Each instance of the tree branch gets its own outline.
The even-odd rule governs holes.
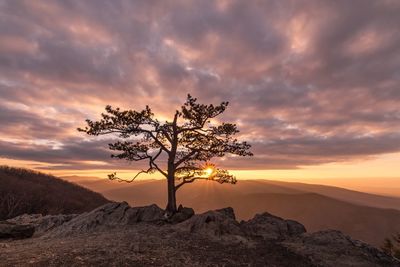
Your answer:
[[[175,168],[177,167],[184,162],[190,159],[190,157],[194,156],[198,151],[194,150],[191,151],[191,152],[179,160],[178,161],[178,162],[174,164]]]
[[[149,134],[158,145],[165,151],[169,154],[172,152],[166,148],[162,143],[153,133],[153,132],[145,130],[144,131],[148,133],[149,133]]]
[[[155,162],[155,161],[162,152],[162,149],[160,149],[158,153],[154,157],[150,157],[150,163],[149,161],[150,167],[154,166],[158,171],[166,177],[168,177],[167,173],[160,168],[159,167]]]
[[[207,177],[191,177],[190,179],[186,179],[184,178],[182,182],[179,184],[175,186],[175,191],[176,191],[182,186],[185,184],[189,183],[193,183],[196,180],[202,179],[205,180],[211,180]]]
[[[119,182],[123,182],[130,183],[132,182],[139,176],[143,173],[145,173],[147,174],[152,172],[153,171],[152,168],[150,168],[146,170],[142,170],[137,173],[134,177],[129,180],[124,179],[117,177],[115,172],[111,174],[108,175],[108,178],[111,180],[115,180]]]

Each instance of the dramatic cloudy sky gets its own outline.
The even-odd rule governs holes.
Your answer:
[[[227,168],[259,171],[317,169],[321,166],[355,165],[373,161],[374,166],[386,166],[384,161],[400,162],[400,1],[393,0],[277,1],[153,1],[149,0],[137,1],[60,1],[0,0],[0,163],[21,165],[49,171],[61,171],[131,169],[137,166],[110,160],[106,141],[88,137],[76,131],[86,118],[96,119],[107,103],[124,108],[141,109],[148,103],[163,118],[170,117],[189,92],[202,102],[213,103],[228,100],[231,104],[223,119],[238,123],[242,137],[251,142],[255,156],[249,159],[229,159],[221,163]],[[400,175],[399,168],[390,170],[385,167],[386,176]]]

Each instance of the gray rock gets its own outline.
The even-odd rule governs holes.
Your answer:
[[[249,236],[259,236],[265,239],[281,240],[289,237],[296,236],[300,235],[306,232],[305,227],[301,224],[295,221],[291,220],[285,220],[279,217],[270,214],[266,212],[261,214],[256,214],[254,218],[248,221],[241,223],[241,227],[244,232]]]
[[[174,224],[180,223],[190,218],[194,215],[194,211],[192,208],[184,207],[181,204],[178,208],[178,211],[169,218],[168,217],[168,222]]]
[[[289,236],[296,236],[300,235],[307,232],[305,226],[298,222],[293,220],[285,220],[287,224],[287,227]]]
[[[90,212],[84,213],[74,218],[68,222],[60,226],[51,231],[45,236],[66,236],[72,234],[79,233],[88,232],[107,226],[121,224],[127,224],[127,220],[126,213],[130,208],[126,201],[121,203],[109,203],[97,208]]]
[[[201,214],[195,215],[189,219],[177,225],[181,229],[188,232],[192,233],[196,233],[207,236],[213,238],[221,239],[221,237],[238,236],[243,236],[244,234],[240,227],[239,223],[234,219],[234,213],[232,217],[233,209],[232,212],[227,212],[226,208],[218,211],[209,211]]]
[[[34,226],[30,225],[22,225],[5,221],[1,221],[0,224],[0,239],[6,239],[10,238],[13,239],[17,239],[28,238],[32,236],[34,232]]]
[[[301,256],[306,257],[314,264],[318,266],[325,266],[329,267],[344,266],[342,267],[351,266],[370,267],[385,266],[389,267],[400,266],[400,262],[378,250],[378,249],[360,241],[353,239],[337,230],[327,230],[309,234],[305,234],[301,236],[284,241],[281,244],[293,252]]]
[[[153,204],[149,206],[138,207],[134,207],[129,209],[126,214],[127,220],[127,224],[131,224],[141,222],[154,222],[161,221],[163,218],[164,210],[160,208],[157,205]]]

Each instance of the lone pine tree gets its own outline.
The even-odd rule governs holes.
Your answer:
[[[167,179],[168,191],[168,203],[166,209],[171,215],[177,211],[176,198],[176,191],[183,185],[201,179],[216,181],[220,183],[236,183],[236,178],[228,173],[228,171],[217,167],[209,161],[214,157],[223,157],[227,154],[242,156],[252,156],[249,143],[239,141],[233,137],[239,132],[235,124],[210,122],[211,120],[224,112],[228,105],[228,101],[216,106],[197,103],[197,99],[188,94],[186,102],[182,106],[180,110],[176,110],[172,121],[161,122],[155,118],[149,105],[142,111],[128,110],[123,111],[118,108],[106,107],[106,113],[101,114],[102,118],[98,121],[86,120],[87,126],[78,130],[94,136],[101,135],[116,134],[121,140],[110,144],[109,148],[117,153],[110,156],[131,161],[148,161],[148,167],[137,173],[132,179],[126,180],[117,177],[116,173],[110,174],[109,178],[113,180],[131,182],[141,174],[159,172]],[[161,166],[160,158],[167,158],[167,166]]]

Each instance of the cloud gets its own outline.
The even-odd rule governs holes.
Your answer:
[[[255,157],[251,159],[230,158],[220,163],[228,167],[255,169],[298,168],[302,166],[369,158],[383,153],[399,152],[400,112],[400,35],[398,31],[400,6],[397,1],[257,1],[250,3],[239,1],[106,1],[87,2],[77,1],[20,1],[2,0],[0,4],[0,135],[0,156],[16,159],[27,159],[54,164],[55,168],[91,168],[100,161],[104,169],[117,164],[109,159],[106,143],[90,139],[75,131],[88,118],[96,119],[107,103],[124,108],[141,109],[147,104],[164,118],[172,115],[188,93],[198,97],[201,102],[214,103],[227,100],[232,104],[222,118],[238,123],[242,138],[252,141]]]

